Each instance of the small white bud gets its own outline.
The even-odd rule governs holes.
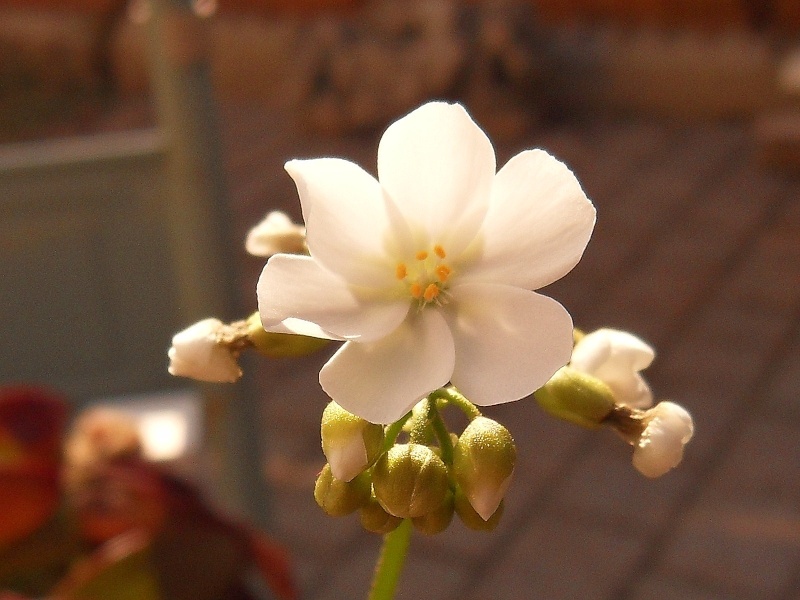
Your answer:
[[[460,437],[454,449],[453,469],[456,480],[474,509],[485,522],[496,512],[510,484],[516,461],[516,450],[512,436],[505,427],[493,420],[480,416],[472,420]]]
[[[604,382],[612,390],[616,402],[633,408],[646,408],[652,405],[652,392],[639,372],[651,364],[655,355],[654,349],[637,337],[627,332],[611,329],[603,328],[583,336],[576,344],[573,350],[570,365],[574,369],[591,375]]]
[[[294,223],[285,213],[278,211],[272,211],[258,224],[250,230],[246,238],[245,247],[248,253],[255,256],[268,257],[278,253],[303,254],[307,252],[305,227]]]
[[[334,477],[342,481],[348,482],[364,471],[377,457],[383,444],[383,427],[369,422],[348,412],[334,402],[330,402],[323,413],[321,427],[322,449],[327,459]]]
[[[170,364],[168,370],[171,375],[187,377],[202,381],[213,382],[234,382],[241,377],[242,372],[233,354],[229,348],[219,342],[219,334],[225,326],[219,319],[210,318],[198,322],[175,335],[172,340],[172,346],[168,353]]]
[[[690,440],[693,434],[693,422],[690,414],[683,407],[671,402],[665,401],[660,403],[645,413],[643,419],[644,429],[635,447],[633,455],[633,466],[647,477],[655,478],[664,474],[679,464],[682,460],[684,447]]]

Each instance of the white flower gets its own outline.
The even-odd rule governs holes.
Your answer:
[[[297,185],[307,230],[308,256],[274,255],[267,264],[258,283],[259,308],[264,327],[291,326],[294,331],[347,341],[320,371],[321,386],[341,407],[374,423],[396,421],[421,398],[450,381],[475,404],[489,405],[516,400],[533,392],[570,359],[573,321],[558,302],[530,291],[552,283],[570,271],[579,260],[594,227],[595,211],[569,169],[541,149],[518,153],[497,174],[493,146],[460,105],[429,103],[389,126],[378,148],[378,181],[355,164],[336,158],[291,161],[285,166]]]
[[[652,405],[653,396],[651,390],[639,372],[651,364],[655,355],[654,350],[639,338],[627,332],[603,328],[588,334],[575,345],[570,363],[571,367],[600,379],[613,391],[615,402],[634,408],[646,408]]]
[[[683,407],[671,402],[665,401],[660,403],[645,413],[643,420],[645,428],[635,446],[632,460],[634,467],[647,477],[655,478],[662,475],[679,464],[682,460],[684,445],[689,442],[693,434],[693,422],[690,414]]]
[[[305,227],[294,223],[285,213],[278,211],[272,211],[258,224],[250,230],[246,238],[245,247],[248,253],[255,256],[267,257],[281,252],[294,254],[305,253]]]
[[[176,376],[189,377],[200,381],[217,382],[233,382],[241,378],[242,372],[230,349],[218,342],[220,331],[225,325],[217,319],[210,318],[198,322],[175,335],[172,340],[172,346],[168,353],[170,360],[169,373]]]

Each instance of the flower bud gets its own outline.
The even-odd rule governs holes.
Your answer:
[[[247,252],[255,256],[268,257],[278,253],[303,254],[307,252],[305,227],[294,223],[286,214],[280,211],[272,211],[259,223],[248,232],[245,244]]]
[[[373,489],[378,500],[387,512],[401,518],[419,517],[440,507],[444,501],[449,489],[447,468],[443,461],[427,446],[412,443],[396,445],[379,458],[372,470]]]
[[[570,365],[574,369],[595,377],[604,382],[611,390],[617,403],[636,408],[646,408],[652,405],[652,392],[639,372],[651,364],[655,355],[653,348],[637,337],[627,332],[604,328],[586,335],[577,342],[573,350]]]
[[[480,416],[473,419],[465,429],[454,448],[453,469],[455,479],[474,509],[484,520],[488,520],[496,510],[502,500],[511,481],[516,459],[516,450],[512,436],[506,428],[495,421],[485,417]]]
[[[422,516],[413,518],[412,522],[415,528],[422,533],[428,535],[434,535],[446,530],[452,520],[454,509],[454,500],[452,492],[448,492],[445,500],[440,507]]]
[[[172,346],[168,353],[170,364],[168,368],[169,373],[175,376],[182,376],[209,382],[234,382],[241,377],[242,372],[231,349],[220,342],[220,336],[225,325],[217,319],[209,318],[198,322],[175,335],[172,340]]]
[[[334,402],[330,402],[322,414],[321,430],[322,448],[335,478],[344,481],[350,481],[375,461],[381,452],[384,436],[383,427],[369,422],[350,413]]]
[[[600,380],[568,366],[560,368],[543,387],[536,391],[534,395],[541,408],[552,415],[589,429],[596,429],[610,413],[614,407],[614,396],[610,388]]]
[[[380,534],[385,534],[390,532],[397,528],[402,523],[403,519],[390,514],[384,510],[373,494],[367,504],[362,507],[360,511],[360,518],[362,526],[368,531]]]
[[[266,332],[262,325],[259,313],[255,312],[246,320],[247,328],[246,338],[258,352],[271,358],[289,358],[305,356],[314,352],[327,345],[330,340],[289,333]]]
[[[635,446],[633,457],[633,466],[647,477],[655,478],[664,474],[679,464],[682,460],[684,445],[690,441],[693,434],[693,422],[689,413],[683,407],[671,402],[665,401],[660,403],[645,413],[643,418],[644,430]]]
[[[490,531],[496,528],[499,523],[504,511],[504,501],[501,501],[494,513],[486,521],[476,512],[461,489],[457,487],[454,497],[454,508],[456,513],[467,528],[480,531]]]
[[[362,473],[351,481],[347,482],[336,479],[331,472],[330,465],[326,464],[315,482],[314,496],[317,503],[329,516],[345,516],[366,505],[370,498],[370,481],[367,473]]]

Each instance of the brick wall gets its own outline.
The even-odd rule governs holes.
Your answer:
[[[745,29],[771,29],[781,32],[795,33],[800,31],[800,2],[796,0],[532,0],[542,20],[549,23],[580,23],[602,21],[625,25],[707,30],[715,31],[732,28]]]

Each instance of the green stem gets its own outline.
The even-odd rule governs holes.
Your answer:
[[[471,420],[481,415],[480,411],[459,392],[451,387],[437,389],[427,397],[432,400],[441,399],[458,408]]]
[[[439,442],[441,453],[441,458],[446,465],[452,465],[453,459],[453,445],[450,435],[438,409],[435,399],[430,399],[428,407],[428,417],[430,422]]]
[[[391,600],[394,596],[396,586],[403,568],[412,533],[412,521],[406,518],[395,530],[384,535],[383,543],[374,574],[368,600]]]
[[[415,415],[409,435],[410,442],[419,444],[423,444],[427,443],[429,436],[428,424],[432,401],[427,398],[421,402],[425,403],[422,409]]]
[[[386,427],[384,441],[384,451],[387,451],[394,445],[397,438],[403,427],[413,413],[410,411],[400,419]]]

